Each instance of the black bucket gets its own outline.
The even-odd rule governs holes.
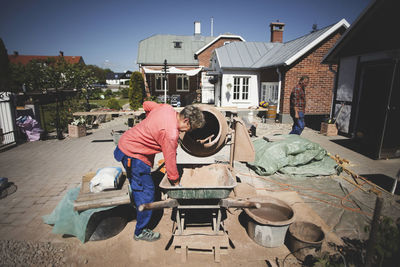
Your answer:
[[[323,241],[325,237],[323,230],[318,226],[312,223],[308,222],[295,222],[290,225],[289,229],[289,233],[287,242],[287,246],[296,258],[303,262],[308,255],[314,256],[316,252],[320,250]]]

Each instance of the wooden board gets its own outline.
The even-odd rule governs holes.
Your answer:
[[[89,183],[95,175],[95,172],[86,174],[82,178],[82,184],[81,189],[77,198],[74,203],[74,210],[81,211],[94,208],[114,206],[126,204],[129,204],[131,201],[129,193],[129,183],[128,179],[126,179],[121,189],[111,190],[96,193],[90,192]]]
[[[177,253],[181,253],[181,261],[186,262],[189,253],[199,253],[214,254],[214,262],[221,262],[220,255],[223,254],[228,254],[229,244],[229,240],[228,236],[226,232],[220,230],[216,235],[213,230],[205,229],[185,229],[183,235],[176,234],[177,230],[175,231],[172,245]]]

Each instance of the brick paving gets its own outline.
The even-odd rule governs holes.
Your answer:
[[[57,235],[51,235],[51,227],[43,223],[41,217],[52,212],[64,195],[69,189],[80,185],[82,175],[106,166],[119,166],[120,164],[114,160],[113,155],[114,144],[111,130],[126,130],[127,117],[118,117],[111,121],[103,124],[97,129],[89,130],[87,136],[79,138],[71,138],[67,136],[63,141],[55,139],[25,143],[0,153],[0,176],[8,178],[9,182],[13,182],[18,188],[16,192],[0,200],[0,239],[7,239],[41,241],[61,241]]]

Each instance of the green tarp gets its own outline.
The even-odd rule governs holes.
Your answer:
[[[284,140],[269,142],[262,138],[252,141],[255,149],[255,161],[248,163],[249,167],[253,169],[258,175],[270,175],[279,172],[290,175],[307,176],[332,175],[337,173],[337,163],[327,155],[327,151],[318,144],[312,142],[297,135],[280,135]]]
[[[115,207],[109,207],[92,209],[86,210],[80,213],[74,210],[73,205],[74,202],[77,198],[81,187],[77,187],[69,190],[51,214],[43,216],[43,221],[47,224],[54,225],[52,232],[56,234],[64,234],[76,236],[83,244],[88,238],[86,235],[86,231],[89,220],[94,213],[110,209]]]

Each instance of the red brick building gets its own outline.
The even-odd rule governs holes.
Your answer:
[[[82,56],[64,56],[64,52],[60,51],[58,56],[51,56],[31,55],[19,55],[19,53],[15,51],[12,55],[8,55],[9,62],[14,64],[18,64],[27,65],[30,61],[35,60],[45,60],[52,59],[57,60],[61,58],[62,57],[67,63],[74,64],[79,64],[77,63],[85,64],[85,63]]]
[[[319,30],[314,30],[310,33],[288,42],[282,43],[282,37],[285,24],[280,22],[274,22],[270,24],[271,32],[271,43],[249,42],[235,43],[216,49],[211,64],[212,74],[219,78],[215,85],[216,99],[217,106],[256,107],[260,101],[266,101],[277,106],[278,119],[283,122],[289,122],[291,119],[289,114],[291,89],[298,83],[300,76],[306,75],[310,77],[310,83],[306,90],[306,117],[316,117],[329,116],[331,109],[331,104],[337,66],[321,64],[323,58],[334,45],[349,26],[348,22],[343,19],[337,23]]]

